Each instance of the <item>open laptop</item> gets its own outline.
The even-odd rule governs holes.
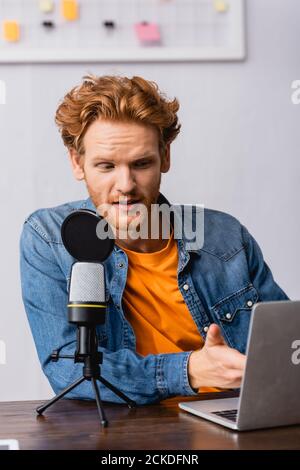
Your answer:
[[[238,431],[286,425],[300,424],[300,301],[259,302],[253,307],[249,330],[246,353],[247,359],[239,397],[186,402],[179,403],[180,408],[201,417]]]

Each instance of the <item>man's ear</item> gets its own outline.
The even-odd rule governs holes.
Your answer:
[[[170,167],[170,144],[167,144],[164,155],[162,158],[161,165],[161,171],[162,173],[166,173],[169,171]]]
[[[71,164],[74,177],[79,181],[83,180],[85,176],[83,169],[83,156],[78,154],[78,153],[75,149],[71,148],[68,151],[69,157]]]

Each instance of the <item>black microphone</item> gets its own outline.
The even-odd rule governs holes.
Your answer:
[[[74,356],[60,355],[58,351],[53,351],[51,358],[56,363],[60,358],[73,359],[75,363],[80,362],[84,363],[82,376],[47,403],[37,408],[37,413],[41,414],[50,406],[86,380],[91,381],[94,391],[98,410],[102,426],[107,426],[108,422],[105,416],[97,384],[98,380],[120,398],[128,404],[129,408],[134,408],[137,404],[101,376],[100,367],[103,360],[103,354],[98,349],[97,325],[104,325],[106,318],[105,277],[105,269],[102,263],[110,254],[114,245],[113,233],[107,223],[106,232],[108,237],[104,239],[98,237],[97,232],[98,223],[104,220],[95,213],[88,210],[79,210],[72,213],[64,220],[61,230],[62,239],[65,247],[74,258],[79,260],[72,265],[68,304],[68,322],[77,326],[76,350]]]
[[[78,261],[89,262],[103,262],[109,257],[114,247],[114,234],[110,226],[107,222],[103,224],[104,219],[91,210],[85,209],[81,209],[70,213],[63,222],[61,229],[61,235],[64,246],[71,255],[74,258]],[[100,225],[103,237],[99,238],[97,229]]]
[[[81,362],[83,358],[96,352],[95,347],[96,325],[104,325],[106,314],[105,289],[105,270],[102,262],[110,255],[114,245],[114,240],[113,233],[107,223],[105,227],[106,238],[99,239],[97,235],[97,230],[98,224],[104,220],[94,212],[86,209],[82,209],[71,213],[64,221],[61,228],[61,234],[64,245],[70,254],[76,259],[80,261],[74,263],[72,267],[69,293],[68,312],[68,322],[78,326],[77,337],[77,348],[75,354],[75,362]]]

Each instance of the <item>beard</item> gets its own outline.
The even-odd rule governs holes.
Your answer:
[[[107,198],[109,202],[96,192],[86,183],[87,189],[92,201],[97,209],[97,213],[106,220],[114,234],[116,239],[126,239],[149,238],[151,231],[151,212],[152,204],[156,204],[159,195],[160,179],[157,190],[146,196],[144,195],[134,194],[127,196],[122,196],[120,199],[116,198]]]

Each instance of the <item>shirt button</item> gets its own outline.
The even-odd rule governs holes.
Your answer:
[[[186,292],[189,288],[189,285],[188,284],[184,284],[183,287],[183,288]]]
[[[231,319],[231,314],[230,313],[226,313],[226,317],[227,319]]]
[[[253,305],[253,303],[250,299],[247,303],[248,308],[249,307],[252,307]]]
[[[125,265],[123,263],[119,263],[118,266],[120,268],[121,268]]]
[[[210,327],[206,326],[204,328],[204,332],[207,333],[209,328]]]

